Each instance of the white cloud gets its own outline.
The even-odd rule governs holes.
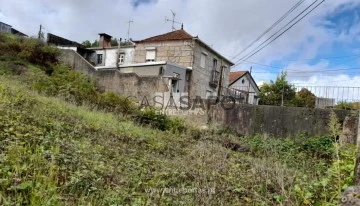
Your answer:
[[[194,36],[198,36],[226,56],[234,56],[252,41],[299,0],[256,0],[225,0],[221,1],[209,0],[159,0],[133,7],[133,0],[108,0],[104,1],[94,0],[34,0],[30,1],[16,0],[0,0],[1,9],[0,20],[10,24],[21,31],[34,36],[37,32],[40,24],[44,25],[46,31],[80,42],[87,39],[92,41],[98,38],[97,33],[104,32],[117,37],[126,38],[128,26],[125,22],[130,18],[134,20],[131,31],[131,38],[140,39],[166,32],[171,31],[171,23],[165,23],[165,16],[171,17],[170,9],[176,12],[176,20],[184,23],[185,30]],[[331,49],[331,45],[335,42],[348,42],[360,37],[360,24],[356,24],[348,31],[339,32],[331,28],[333,24],[323,17],[350,8],[354,8],[360,4],[360,0],[341,0],[332,1],[328,0],[316,10],[268,47],[253,57],[251,61],[268,64],[274,61],[280,61],[291,54],[300,59],[314,58],[323,49]],[[324,62],[313,65],[303,64],[289,64],[286,69],[294,68],[307,70],[335,69]],[[256,80],[267,80],[276,78],[276,74],[264,69],[261,73],[253,73]],[[325,78],[315,74],[310,78],[300,78],[292,77],[292,80],[303,81],[311,83],[321,80],[330,81],[333,77]],[[294,13],[295,15],[313,1],[307,0]],[[358,79],[348,76],[350,82]],[[271,32],[265,38],[271,36]]]

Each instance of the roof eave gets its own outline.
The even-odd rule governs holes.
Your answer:
[[[157,42],[172,41],[181,41],[188,40],[192,40],[192,38],[182,38],[180,39],[176,39],[160,40],[137,40],[132,42],[137,43],[150,43]]]
[[[240,76],[235,80],[231,83],[230,82],[229,87],[237,81],[242,77],[246,75],[246,74],[250,74],[249,75],[251,79],[255,85],[257,90],[260,92],[260,89],[253,78],[249,71],[246,71],[245,73]]]

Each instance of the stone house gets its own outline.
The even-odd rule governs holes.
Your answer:
[[[227,87],[229,83],[229,79],[230,67],[234,64],[198,38],[191,35],[182,28],[182,29],[137,41],[134,41],[136,44],[135,48],[134,63],[145,63],[162,61],[174,63],[186,67],[185,88],[185,92],[188,92],[190,98],[194,98],[198,96],[205,98],[212,96],[217,96],[220,94],[223,87]]]
[[[116,47],[111,46],[111,36],[100,32],[99,47],[87,48],[83,48],[77,43],[54,35],[53,41],[59,48],[66,49],[72,49],[93,65],[96,70],[117,70],[121,73],[134,73],[141,77],[158,77],[168,80],[168,92],[175,93],[184,93],[192,99],[198,96],[205,98],[223,95],[223,90],[228,87],[230,67],[234,64],[220,54],[197,37],[192,36],[184,30],[180,29],[172,32],[136,41],[132,45]],[[120,49],[120,55],[117,54]]]
[[[143,81],[143,84],[146,84],[145,80],[154,79],[158,79],[161,84],[165,83],[166,91],[161,86],[159,90],[148,88],[149,91],[153,91],[151,95],[155,95],[158,92],[179,93],[178,94],[185,92],[185,85],[186,67],[173,63],[164,61],[141,63],[134,63],[133,59],[135,50],[135,44],[121,45],[120,47],[111,45],[111,36],[104,33],[100,33],[99,43],[99,47],[86,48],[82,45],[76,42],[48,33],[47,43],[56,46],[60,49],[65,50],[72,50],[82,57],[86,62],[92,66],[94,70],[103,71],[117,70],[117,72],[124,74],[135,74],[139,80]],[[74,68],[76,68],[73,61],[69,61],[69,58],[62,58],[66,61],[65,63],[69,64]],[[124,94],[118,89],[112,89],[120,94]],[[136,85],[128,84],[127,87],[133,87]],[[81,62],[83,59],[74,57]],[[72,55],[74,55],[68,52],[62,52]],[[120,50],[120,56],[117,55]],[[76,65],[84,65],[79,63]],[[84,71],[88,71],[87,67]]]
[[[248,71],[238,71],[234,72],[230,72],[230,77],[229,90],[230,94],[239,100],[239,102],[244,103],[255,105],[258,105],[260,99],[259,98],[260,89],[259,88],[251,75]]]

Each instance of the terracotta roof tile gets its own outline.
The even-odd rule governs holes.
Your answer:
[[[230,72],[230,76],[229,81],[231,85],[234,81],[235,81],[240,77],[244,75],[244,74],[248,72],[249,71],[239,71],[235,72]]]
[[[163,41],[181,40],[188,40],[193,39],[193,36],[192,36],[188,33],[182,29],[181,29],[179,30],[178,30],[160,35],[155,36],[141,40],[137,41],[133,41],[136,43],[150,42]]]

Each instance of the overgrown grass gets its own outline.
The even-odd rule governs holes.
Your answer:
[[[44,73],[43,65],[30,63],[27,59],[18,58],[13,59],[0,55],[0,131],[0,205],[287,205],[338,205],[340,192],[352,183],[355,153],[356,149],[350,145],[341,145],[335,141],[339,129],[336,118],[332,117],[331,126],[333,133],[328,136],[314,137],[299,136],[286,139],[264,139],[260,136],[240,138],[227,130],[203,131],[187,128],[182,120],[170,120],[168,117],[150,110],[139,112],[132,104],[116,94],[99,91],[94,83],[82,75],[61,65],[51,65],[51,76]],[[0,41],[4,41],[4,37],[0,37]]]

